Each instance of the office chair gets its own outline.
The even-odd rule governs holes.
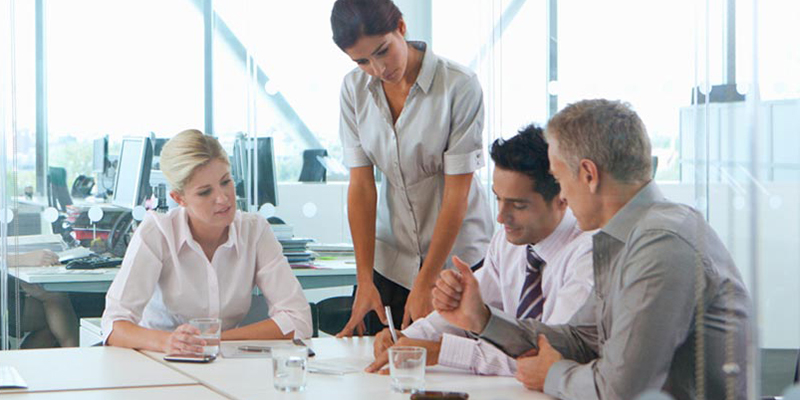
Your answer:
[[[353,301],[353,296],[338,296],[324,299],[312,305],[312,317],[314,336],[316,337],[319,330],[331,335],[335,335],[343,329],[350,317]]]
[[[657,169],[658,165],[658,157],[656,156],[652,156],[652,174],[651,178],[654,179],[655,179]]]
[[[321,157],[327,157],[328,153],[326,149],[308,149],[303,151],[303,163],[301,173],[299,179],[300,182],[326,182],[326,168],[319,159]]]
[[[49,206],[54,207],[63,212],[67,212],[67,206],[73,204],[67,185],[67,173],[65,168],[61,167],[49,167],[48,176],[49,186],[50,192],[49,190],[48,202]]]
[[[794,380],[795,384],[800,384],[800,350],[798,353],[795,370]]]

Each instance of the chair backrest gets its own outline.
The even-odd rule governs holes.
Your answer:
[[[303,151],[303,163],[301,173],[299,179],[300,182],[326,182],[326,167],[320,162],[319,157],[327,157],[328,153],[326,149],[308,149]]]
[[[353,296],[338,296],[324,299],[316,303],[315,308],[314,319],[317,323],[318,330],[334,336],[343,329],[350,317],[353,301]]]
[[[48,197],[49,205],[58,209],[63,212],[66,212],[67,208],[66,207],[73,204],[67,185],[67,173],[65,168],[61,167],[49,167],[48,174],[49,185],[50,193]]]
[[[651,178],[655,179],[656,174],[658,165],[658,157],[656,156],[652,156],[652,174]]]
[[[800,383],[800,351],[798,351],[798,353],[795,371],[794,382],[796,383]]]

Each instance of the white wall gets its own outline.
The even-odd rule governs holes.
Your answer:
[[[276,209],[276,216],[293,226],[295,236],[313,238],[321,243],[336,243],[351,242],[346,209],[347,182],[314,183],[286,182],[278,184],[278,205]]]

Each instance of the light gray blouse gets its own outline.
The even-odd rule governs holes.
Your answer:
[[[415,85],[411,89],[399,118],[395,125],[379,78],[374,78],[357,68],[346,75],[342,84],[340,130],[344,151],[344,163],[348,168],[376,166],[383,174],[378,197],[374,270],[393,281],[410,289],[430,245],[443,197],[445,174],[455,175],[471,173],[484,166],[482,135],[484,114],[481,88],[476,75],[465,67],[436,56],[423,42],[410,42],[425,54]],[[451,253],[471,264],[482,259],[492,235],[492,218],[482,186],[475,174],[468,196],[468,210]],[[453,267],[449,255],[445,267]],[[347,210],[351,213],[361,210]]]

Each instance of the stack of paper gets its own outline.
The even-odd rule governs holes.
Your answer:
[[[291,239],[293,236],[293,226],[286,224],[271,224],[270,226],[276,238],[280,240],[285,239]]]
[[[313,239],[303,238],[292,238],[288,239],[278,239],[283,248],[283,254],[288,260],[290,264],[308,264],[314,259],[313,254],[307,250],[307,245],[314,240]]]
[[[352,243],[339,243],[333,244],[313,243],[308,245],[308,249],[316,253],[321,257],[350,257],[354,256],[354,251]]]

